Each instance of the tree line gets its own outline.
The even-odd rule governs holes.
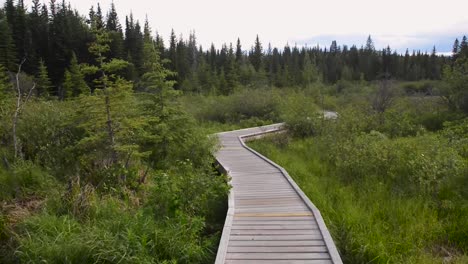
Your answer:
[[[454,62],[457,52],[468,44],[465,36],[460,43],[457,39],[454,45],[454,60],[447,57],[437,55],[435,46],[430,54],[426,52],[406,50],[405,54],[400,54],[388,47],[377,51],[370,35],[362,47],[355,46],[339,45],[334,40],[329,47],[302,47],[286,45],[283,49],[270,46],[264,47],[258,36],[253,46],[247,49],[242,46],[240,39],[235,43],[225,44],[219,49],[213,45],[205,50],[197,42],[195,33],[191,33],[187,40],[172,31],[167,48],[164,43],[163,37],[157,33],[153,36],[148,20],[142,25],[131,14],[125,17],[125,26],[121,24],[113,2],[105,15],[100,5],[91,8],[87,17],[80,14],[64,1],[51,0],[48,5],[41,4],[40,0],[33,0],[30,8],[25,7],[23,0],[7,0],[0,12],[0,64],[13,73],[24,58],[23,71],[36,79],[38,84],[37,95],[47,94],[64,98],[68,95],[76,96],[84,89],[94,90],[93,76],[85,76],[82,66],[96,63],[94,56],[89,51],[87,46],[97,38],[93,28],[105,31],[109,39],[109,50],[104,54],[106,58],[114,58],[129,61],[128,66],[120,70],[120,75],[133,82],[136,89],[144,89],[141,79],[145,72],[145,42],[150,42],[154,44],[165,67],[175,73],[169,77],[175,84],[175,88],[188,92],[208,94],[230,94],[239,86],[249,87],[270,86],[281,87],[300,86],[304,87],[316,81],[334,84],[340,80],[346,81],[392,79],[413,81],[425,79],[440,80],[443,66]]]

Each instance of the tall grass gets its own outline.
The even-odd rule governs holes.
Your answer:
[[[285,144],[283,136],[275,137],[249,143],[254,148],[284,167],[321,211],[343,258],[343,263],[468,263],[468,248],[466,244],[468,237],[468,220],[467,200],[459,199],[458,195],[453,194],[449,197],[441,197],[445,194],[439,193],[437,199],[421,190],[417,192],[404,192],[398,191],[393,181],[386,181],[378,177],[379,171],[371,175],[372,168],[363,168],[361,173],[369,173],[368,177],[355,178],[352,171],[345,172],[338,170],[336,165],[329,160],[330,151],[323,148],[319,138],[294,139]],[[369,165],[373,164],[373,157],[367,157]],[[386,160],[391,165],[397,165],[390,160]],[[349,158],[344,154],[340,159]],[[356,151],[363,151],[362,146]],[[355,169],[360,169],[354,164]],[[436,201],[442,201],[441,205]],[[420,170],[429,169],[425,167]]]

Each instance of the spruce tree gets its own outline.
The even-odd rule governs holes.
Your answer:
[[[2,11],[0,9],[0,62],[7,70],[12,71],[16,71],[16,58],[15,45],[12,37],[12,33],[10,29],[8,21]]]
[[[62,84],[62,89],[61,93],[59,97],[62,99],[68,99],[72,98],[73,94],[74,87],[73,83],[72,76],[69,70],[67,69],[64,74],[64,80]]]
[[[463,36],[462,40],[460,44],[460,52],[459,50],[460,57],[468,58],[468,41],[466,36]]]
[[[257,34],[254,47],[250,57],[251,62],[257,72],[261,70],[260,69],[262,65],[263,50],[262,45],[259,39],[258,35]]]
[[[173,28],[171,31],[170,39],[170,43],[168,53],[168,59],[170,60],[169,65],[169,69],[173,71],[176,71],[177,52],[176,50],[177,44],[176,36]]]
[[[97,9],[96,13],[94,17],[95,21],[95,25],[97,29],[101,29],[104,28],[104,20],[101,8],[99,2],[97,5]]]
[[[243,55],[241,43],[239,37],[237,40],[235,56],[236,62],[238,64],[240,64],[242,60]]]
[[[457,59],[459,55],[460,50],[460,46],[458,38],[456,38],[453,45],[452,52],[452,60],[454,63]]]
[[[86,111],[92,111],[97,115],[94,117],[90,117],[86,126],[91,136],[88,139],[84,139],[84,143],[92,147],[96,144],[102,145],[102,158],[106,160],[104,166],[111,166],[118,163],[120,158],[119,151],[126,152],[125,148],[117,137],[119,132],[116,128],[124,118],[115,120],[116,116],[125,115],[125,111],[130,111],[129,106],[125,104],[130,100],[131,86],[128,82],[119,77],[116,73],[128,67],[129,62],[118,59],[109,59],[104,55],[110,50],[109,45],[110,39],[108,33],[102,29],[95,29],[94,33],[97,39],[89,45],[89,52],[95,56],[96,65],[83,65],[84,71],[91,76],[100,76],[95,80],[96,88],[94,92],[94,98],[86,97],[80,97],[86,103]],[[88,100],[97,102],[89,104]],[[104,129],[105,135],[100,132]],[[96,136],[92,135],[96,132]]]
[[[305,88],[306,87],[315,82],[318,80],[318,73],[317,69],[315,65],[310,58],[309,54],[305,51],[303,61],[302,80],[302,84]]]
[[[72,57],[70,63],[69,69],[65,72],[68,72],[69,76],[68,77],[69,79],[67,85],[66,95],[67,97],[74,96],[74,97],[78,96],[82,94],[87,95],[89,95],[90,91],[89,87],[88,86],[84,80],[84,76],[81,70],[76,57],[75,53],[72,53]],[[67,79],[67,74],[65,74],[65,79]],[[65,89],[65,84],[64,87]]]
[[[231,43],[228,51],[226,60],[224,68],[225,70],[226,78],[225,76],[227,87],[227,94],[230,94],[234,92],[234,88],[237,86],[238,82],[238,75],[236,69],[236,63],[235,56],[232,43]]]
[[[36,79],[36,86],[37,96],[40,97],[47,97],[50,93],[52,86],[52,84],[49,77],[47,68],[43,60],[41,59],[39,63],[39,67],[38,72]]]
[[[120,23],[118,17],[114,3],[112,1],[110,11],[107,16],[106,29],[109,33],[109,36],[111,40],[109,44],[110,47],[109,56],[115,58],[120,58],[120,59],[124,57],[124,38],[122,28]]]

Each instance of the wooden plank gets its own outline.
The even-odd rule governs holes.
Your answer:
[[[245,216],[235,215],[234,217],[234,221],[238,222],[247,221],[294,221],[315,221],[315,218],[312,216],[286,216],[288,217],[282,216]]]
[[[321,232],[317,229],[278,229],[240,229],[234,229],[230,231],[231,238],[235,235],[316,235],[321,237]]]
[[[279,241],[277,240],[285,241],[294,240],[292,241],[311,240],[322,240],[322,235],[316,234],[311,234],[309,235],[233,235],[230,237],[230,241],[236,240],[255,241]]]
[[[234,260],[230,259],[225,261],[226,264],[331,264],[334,263],[330,260],[279,260]]]
[[[318,229],[318,226],[314,224],[298,225],[281,224],[269,225],[237,225],[233,224],[231,230],[286,230],[290,229],[297,230],[307,230]]]
[[[265,246],[260,247],[258,246],[243,247],[233,246],[229,246],[228,249],[228,254],[231,253],[324,253],[329,252],[325,246],[317,246],[313,247],[309,246],[293,246],[295,247],[279,246],[275,247]]]
[[[245,246],[263,246],[263,247],[267,246],[271,247],[288,246],[325,246],[325,245],[324,241],[320,240],[310,240],[288,241],[277,240],[273,241],[242,241],[232,240],[229,242],[229,246],[238,246],[236,247]]]
[[[277,208],[279,209],[271,208],[266,208],[268,209],[260,208],[244,209],[240,209],[236,208],[235,210],[235,214],[250,213],[307,213],[307,210],[304,208],[299,208],[295,209],[289,208]]]
[[[242,221],[235,219],[233,223],[233,226],[247,226],[268,225],[285,225],[292,226],[309,225],[314,224],[312,225],[317,226],[316,222],[312,219],[308,221],[298,221],[280,220],[274,221],[270,220],[254,221]]]
[[[253,260],[292,260],[299,259],[297,260],[310,259],[323,259],[327,260],[330,259],[330,255],[327,253],[227,253],[226,259]]]
[[[299,213],[237,213],[236,212],[235,217],[289,217],[306,216],[310,216],[314,215],[310,212],[301,212]]]

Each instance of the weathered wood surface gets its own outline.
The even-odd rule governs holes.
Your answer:
[[[283,168],[246,146],[244,141],[261,137],[269,133],[275,133],[282,130],[282,123],[268,126],[245,129],[217,134],[222,145],[216,154],[216,158],[222,168],[231,178],[232,189],[229,195],[229,208],[216,260],[216,264],[227,263],[239,264],[244,263],[331,263],[338,264],[342,262],[334,243],[318,210],[304,194]]]

